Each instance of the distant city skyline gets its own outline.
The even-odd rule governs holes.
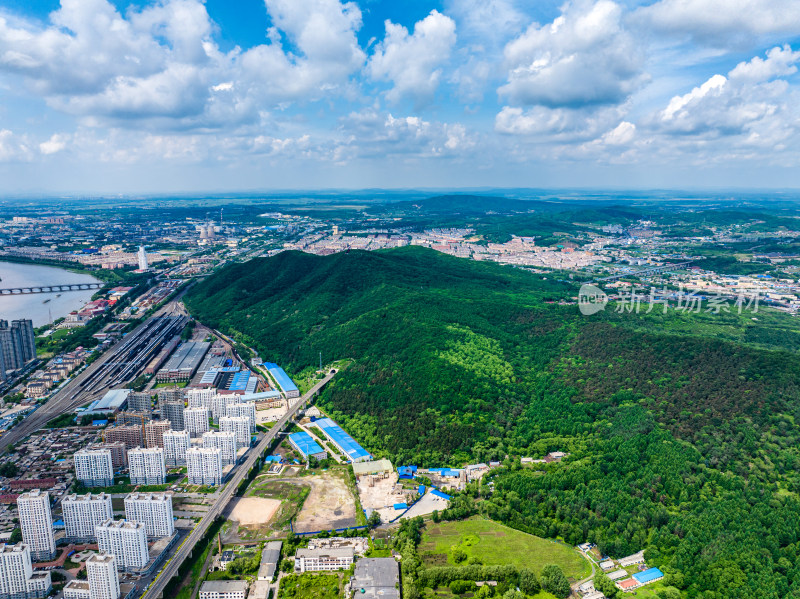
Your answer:
[[[133,194],[232,190],[498,187],[693,188],[800,188],[800,3],[790,0],[619,0],[530,1],[514,0],[357,0],[244,0],[234,3],[216,0],[0,0],[0,194]]]

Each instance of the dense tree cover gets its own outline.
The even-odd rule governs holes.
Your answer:
[[[187,295],[186,304],[199,320],[224,331],[295,373],[315,364],[321,351],[326,362],[349,357],[355,361],[327,387],[319,401],[350,433],[375,454],[421,465],[459,465],[466,461],[506,460],[507,466],[492,476],[496,490],[473,486],[440,516],[457,519],[479,511],[522,530],[575,543],[593,540],[605,553],[618,557],[647,547],[649,561],[665,569],[668,583],[690,598],[800,597],[800,479],[797,474],[800,438],[795,422],[800,410],[800,358],[790,352],[765,350],[743,339],[754,325],[747,316],[722,315],[717,324],[698,315],[699,335],[691,334],[692,315],[671,313],[636,319],[608,311],[590,319],[580,316],[574,307],[546,303],[576,294],[574,284],[512,269],[451,258],[418,247],[385,252],[340,254],[323,258],[291,252],[226,268],[198,285]],[[519,456],[541,456],[554,449],[571,452],[564,463],[521,468]],[[404,582],[420,575],[415,541],[401,546]],[[761,339],[756,344],[791,348],[792,336]]]

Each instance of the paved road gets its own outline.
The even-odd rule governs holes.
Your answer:
[[[56,393],[43,405],[6,433],[0,439],[0,452],[12,444],[20,441],[40,429],[49,421],[61,414],[66,413],[98,397],[108,389],[103,384],[98,387],[94,385],[96,377],[102,380],[106,369],[124,350],[140,336],[146,333],[153,325],[154,319],[159,316],[174,316],[179,309],[176,303],[179,297],[164,306],[152,317],[147,319],[105,352],[101,356]],[[93,391],[88,393],[83,390],[91,386]],[[135,378],[138,371],[129,378]]]
[[[215,519],[222,514],[241,483],[259,458],[278,434],[286,425],[299,409],[307,405],[317,392],[333,378],[335,370],[320,381],[291,407],[283,417],[272,427],[255,448],[250,450],[245,462],[238,467],[217,500],[177,550],[173,556],[166,564],[160,574],[143,594],[141,599],[159,599],[163,594],[165,588],[171,579],[177,575],[179,567],[194,549],[196,544],[202,539]]]

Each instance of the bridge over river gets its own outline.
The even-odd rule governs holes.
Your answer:
[[[4,288],[0,289],[0,296],[9,295],[40,294],[38,293],[57,293],[73,291],[78,291],[96,289],[103,287],[104,283],[73,283],[71,284],[64,284],[46,285],[26,287],[18,287]]]

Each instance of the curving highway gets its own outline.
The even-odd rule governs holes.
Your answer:
[[[259,442],[257,446],[249,451],[245,462],[237,467],[233,475],[215,502],[201,520],[194,528],[156,578],[142,595],[142,599],[160,599],[170,580],[178,574],[178,569],[185,559],[190,556],[195,546],[205,535],[214,520],[222,514],[241,483],[270,444],[296,413],[300,409],[306,406],[318,391],[328,383],[335,375],[336,371],[332,370],[293,405],[287,412],[266,434]]]

